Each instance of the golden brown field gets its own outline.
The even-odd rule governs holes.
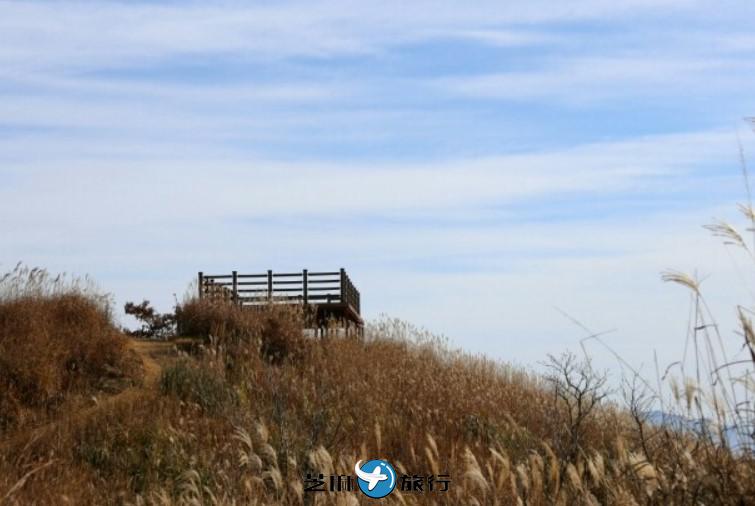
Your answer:
[[[755,469],[751,455],[734,453],[708,438],[679,433],[644,422],[639,398],[629,409],[606,399],[602,376],[573,356],[552,357],[547,378],[447,348],[443,341],[399,321],[385,319],[370,325],[363,339],[332,337],[316,340],[302,336],[303,313],[299,307],[270,306],[258,312],[210,301],[186,300],[176,310],[180,340],[148,343],[127,337],[115,328],[107,302],[89,286],[52,279],[43,272],[20,269],[5,276],[0,304],[0,504],[366,504],[374,502],[357,492],[303,492],[305,474],[352,474],[357,459],[387,458],[401,474],[450,475],[449,491],[393,491],[384,504],[752,504],[755,500]]]

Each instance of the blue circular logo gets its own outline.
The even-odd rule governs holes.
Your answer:
[[[357,482],[360,489],[367,496],[373,498],[382,498],[390,494],[394,489],[396,485],[396,473],[392,465],[386,461],[377,459],[378,460],[371,460],[363,464],[362,461],[358,461],[355,466],[355,472],[357,476]]]

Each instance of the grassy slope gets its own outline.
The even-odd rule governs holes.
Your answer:
[[[179,310],[181,328],[186,334],[212,339],[199,354],[177,360],[146,353],[164,364],[159,384],[144,387],[83,417],[61,415],[54,429],[6,449],[0,458],[0,501],[7,490],[9,503],[83,503],[230,504],[367,504],[359,494],[311,495],[302,492],[302,478],[306,473],[351,474],[357,459],[385,457],[407,474],[449,474],[453,480],[448,494],[418,494],[394,492],[384,503],[427,504],[634,504],[735,503],[755,490],[752,462],[682,437],[645,427],[645,449],[625,412],[605,405],[591,415],[582,429],[580,452],[576,457],[567,456],[566,410],[542,379],[501,364],[447,350],[443,343],[398,322],[385,322],[369,330],[366,341],[331,338],[320,341],[301,339],[302,314],[276,307],[262,312],[240,311],[232,307],[191,302]]]

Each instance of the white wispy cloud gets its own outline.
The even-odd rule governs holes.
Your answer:
[[[649,57],[645,55],[633,57],[582,57],[558,62],[543,68],[529,71],[508,72],[439,79],[436,83],[443,89],[471,97],[522,100],[555,99],[562,102],[577,103],[615,99],[619,97],[660,97],[678,93],[682,90],[687,93],[697,91],[714,91],[720,93],[742,92],[755,83],[755,65],[749,57],[720,59],[710,58]]]
[[[104,223],[131,219],[128,211],[136,201],[144,214],[173,219],[199,212],[203,217],[258,216],[293,216],[315,212],[319,214],[405,212],[508,202],[559,194],[627,191],[652,178],[682,179],[699,165],[735,156],[735,142],[727,132],[706,132],[693,134],[658,136],[639,140],[590,144],[556,151],[429,163],[364,164],[311,162],[300,164],[260,160],[180,161],[138,159],[134,161],[108,160],[107,146],[96,160],[69,160],[63,164],[53,157],[29,162],[9,171],[18,173],[23,182],[4,190],[0,210],[7,215],[16,215],[20,225],[30,220],[40,223],[62,219],[62,214],[48,210],[67,208],[74,214],[65,219],[88,226],[92,223],[92,210],[98,208],[112,209],[102,217]],[[18,155],[41,148],[34,141],[27,143],[14,139],[0,143],[3,152],[11,152],[14,144]],[[26,194],[32,191],[43,197],[48,206],[27,208]],[[150,181],[143,186],[132,184],[141,180]],[[169,201],[161,197],[166,194],[173,196]],[[90,193],[93,184],[99,191]],[[124,149],[115,152],[122,157]]]
[[[583,0],[564,4],[543,1],[503,4],[491,1],[477,2],[462,8],[451,2],[383,2],[376,4],[341,2],[289,2],[260,5],[232,3],[151,4],[147,3],[103,3],[96,6],[83,2],[3,2],[0,7],[0,62],[5,67],[26,69],[44,67],[58,68],[115,67],[136,62],[156,62],[175,55],[229,54],[257,58],[283,57],[297,55],[320,56],[380,51],[382,47],[444,34],[476,34],[498,44],[510,42],[517,46],[522,43],[522,36],[493,36],[493,32],[479,29],[492,24],[528,24],[600,19],[640,12],[693,6],[695,2],[680,0],[652,1],[628,0],[614,5],[594,0]]]

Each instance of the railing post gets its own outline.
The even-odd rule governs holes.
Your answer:
[[[346,276],[345,269],[341,267],[340,272],[340,300],[341,304],[346,302],[345,298],[346,294]]]
[[[303,269],[302,273],[303,279],[303,295],[304,305],[308,304],[308,271],[307,269]]]
[[[273,291],[273,277],[272,270],[268,270],[267,273],[267,279],[268,283],[267,294],[268,301],[272,301]]]
[[[203,291],[204,279],[203,272],[201,271],[199,272],[198,273],[198,293],[199,299],[203,299]]]
[[[238,275],[236,270],[232,271],[232,295],[233,303],[236,304],[238,303]]]

